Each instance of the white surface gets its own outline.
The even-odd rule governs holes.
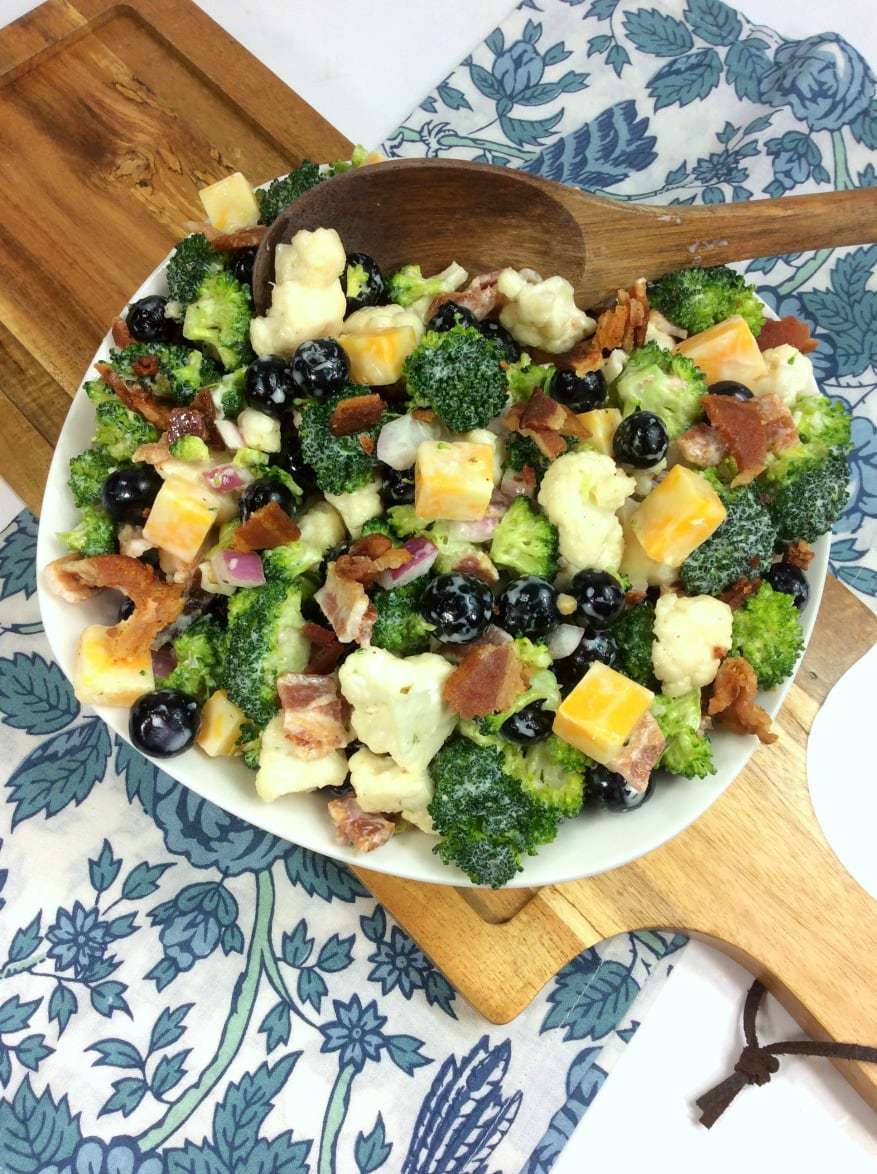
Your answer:
[[[874,761],[873,699],[877,693],[877,650],[875,646],[855,664],[834,687],[818,713],[809,737],[807,763],[809,788],[814,809],[827,839],[849,872],[877,900],[877,855],[874,851],[873,833],[877,825],[877,768]]]
[[[804,1174],[828,1169],[863,1174],[877,1166],[877,1129],[874,1116],[825,1061],[787,1059],[769,1087],[744,1090],[721,1122],[709,1133],[697,1125],[689,1103],[730,1071],[740,1046],[739,1017],[749,974],[719,954],[694,942],[683,955],[655,1006],[556,1165],[556,1174],[579,1174],[603,1159],[622,1174],[635,1170],[724,1173],[735,1169],[795,1171]],[[512,7],[511,0],[368,0],[296,0],[295,4],[238,0],[201,0],[202,7],[355,141],[371,145],[397,124],[433,85]],[[806,36],[830,28],[850,38],[873,62],[877,57],[877,6],[868,0],[795,0],[744,0],[743,9],[753,18],[778,27],[787,36]],[[770,999],[761,1024],[763,1040],[795,1035],[795,1027]],[[0,0],[0,25],[35,6],[29,0]],[[10,517],[0,491],[0,527]],[[836,786],[846,781],[843,773],[835,771]],[[845,805],[851,820],[856,819],[852,805]]]

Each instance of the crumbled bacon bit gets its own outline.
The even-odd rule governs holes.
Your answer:
[[[346,651],[346,646],[340,643],[334,633],[318,624],[311,622],[307,622],[303,625],[302,633],[311,643],[310,657],[304,672],[310,674],[327,674],[332,672]]]
[[[216,415],[216,408],[209,388],[204,387],[199,389],[193,398],[189,406],[201,414],[207,431],[206,442],[210,449],[224,449],[224,442],[215,425]]]
[[[369,852],[378,848],[392,838],[396,830],[396,824],[393,819],[379,813],[365,813],[354,796],[344,796],[330,801],[328,805],[329,814],[335,826],[338,840],[353,847],[362,852]]]
[[[624,600],[627,607],[634,607],[645,601],[647,597],[647,592],[642,590],[631,589],[625,592]]]
[[[272,549],[296,540],[300,537],[301,531],[294,521],[277,502],[272,501],[250,514],[248,518],[236,528],[233,538],[233,549],[243,553]]]
[[[410,561],[411,555],[404,547],[394,547],[389,538],[381,534],[372,534],[363,537],[352,543],[348,551],[338,557],[334,565],[336,573],[339,577],[367,585],[373,583],[383,571],[399,567]]]
[[[116,347],[123,348],[129,346],[133,341],[127,322],[126,318],[118,316],[113,319],[111,331],[112,338]]]
[[[647,787],[650,775],[661,756],[666,745],[666,740],[657,722],[651,713],[647,711],[635,726],[626,743],[618,753],[607,765],[608,769],[622,775],[631,787],[638,792],[643,792]]]
[[[550,361],[553,361],[558,368],[572,370],[580,377],[602,367],[604,358],[602,348],[597,344],[595,334],[588,338],[580,340],[567,352],[558,356],[549,356]]]
[[[489,556],[483,550],[472,550],[461,555],[453,565],[452,571],[478,578],[491,585],[499,581],[499,572]]]
[[[771,720],[766,711],[753,700],[757,692],[757,677],[751,665],[742,657],[729,657],[722,662],[712,687],[707,706],[707,714],[716,717],[721,725],[735,733],[756,735],[762,743],[768,744],[777,740],[777,735],[770,730]]]
[[[768,450],[772,452],[779,452],[799,442],[798,432],[790,411],[776,394],[768,393],[755,400],[765,431]]]
[[[324,584],[314,595],[314,599],[325,615],[339,641],[343,644],[355,642],[362,646],[368,645],[377,616],[377,612],[360,581],[340,574],[338,567],[339,559],[329,565]]]
[[[285,737],[293,744],[295,755],[306,760],[319,760],[334,750],[345,748],[353,738],[346,726],[344,701],[339,693],[337,681],[331,676],[305,673],[286,673],[278,678],[276,684],[283,714],[283,729]]]
[[[426,423],[433,423],[437,418],[435,411],[430,408],[415,408],[410,414],[413,418]]]
[[[158,372],[159,366],[157,357],[154,355],[141,355],[132,365],[132,372],[139,378],[153,378]]]
[[[338,402],[330,416],[329,423],[330,431],[336,436],[346,436],[372,428],[378,423],[386,407],[382,398],[376,392],[363,395],[348,397]]]
[[[709,424],[701,422],[693,426],[676,439],[679,452],[685,462],[698,468],[707,468],[717,466],[728,453],[728,448],[718,431]]]
[[[260,244],[267,230],[267,225],[257,225],[253,227],[238,230],[231,233],[218,233],[209,237],[212,248],[218,251],[231,251],[244,248],[256,247]]]
[[[818,342],[810,336],[810,326],[795,316],[786,316],[778,320],[765,320],[758,338],[759,349],[763,351],[787,344],[795,347],[803,353],[807,354],[818,347]]]
[[[481,321],[506,303],[507,299],[499,292],[497,285],[500,269],[491,272],[475,276],[465,290],[439,294],[432,301],[427,316],[427,320],[433,317],[439,308],[447,302],[452,302],[471,311],[476,319]]]
[[[107,362],[97,362],[95,366],[103,382],[111,388],[126,407],[140,415],[162,431],[167,431],[170,414],[170,408],[139,384],[126,382]]]
[[[761,413],[755,400],[738,400],[732,397],[707,394],[701,400],[710,423],[716,428],[736,463],[738,472],[732,482],[733,486],[749,483],[764,469],[768,450],[767,434]]]
[[[526,690],[520,664],[512,642],[500,644],[483,644],[472,647],[445,683],[443,693],[445,701],[464,720],[502,711],[510,706],[516,697]]]
[[[629,289],[618,291],[616,304],[598,316],[595,333],[592,337],[592,352],[605,353],[617,349],[623,349],[628,352],[644,344],[648,322],[649,308],[645,278],[639,278]]]
[[[567,450],[566,435],[585,440],[591,433],[568,407],[557,402],[538,388],[526,403],[513,405],[505,414],[504,422],[508,428],[532,439],[542,454],[552,460]]]
[[[720,600],[728,605],[733,611],[741,607],[747,598],[756,592],[761,584],[761,578],[752,579],[741,577],[723,592],[719,596]],[[725,655],[726,650],[722,649],[716,655],[720,658]]]
[[[358,435],[358,441],[360,446],[367,455],[373,455],[375,448],[375,442],[373,438],[366,433]]]
[[[813,549],[804,539],[799,539],[787,547],[783,559],[784,562],[799,569],[804,570],[808,569],[814,555]]]

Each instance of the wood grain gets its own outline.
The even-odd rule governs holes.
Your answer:
[[[99,0],[51,0],[0,33],[0,179],[6,201],[0,243],[0,470],[32,509],[37,509],[51,453],[68,401],[111,318],[198,212],[197,187],[238,167],[255,182],[287,169],[304,156],[324,160],[345,154],[346,140],[187,0],[142,0],[130,7]],[[765,979],[811,1032],[835,1038],[877,1039],[877,910],[829,851],[813,816],[805,784],[805,733],[833,681],[874,641],[877,622],[842,586],[830,579],[813,641],[780,719],[782,740],[759,754],[707,814],[674,841],[633,865],[574,885],[496,894],[417,885],[362,871],[363,878],[475,1007],[499,1023],[515,1015],[563,963],[588,945],[622,930],[646,926],[684,928],[715,940]],[[872,1103],[877,1102],[877,1073],[846,1064],[845,1073]]]

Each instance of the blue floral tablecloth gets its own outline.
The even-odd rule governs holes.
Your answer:
[[[627,934],[569,963],[514,1024],[496,1029],[477,1017],[347,869],[243,823],[189,792],[133,752],[77,703],[44,642],[34,594],[35,524],[24,512],[0,538],[0,758],[8,769],[0,829],[0,1170],[14,1174],[396,1174],[544,1174],[551,1166],[642,1019],[685,939],[667,934]],[[856,49],[832,33],[788,42],[717,0],[669,0],[657,5],[608,0],[527,0],[427,97],[384,146],[388,155],[446,154],[516,166],[622,198],[691,203],[780,195],[787,191],[877,184],[877,102],[874,75]],[[877,246],[761,260],[747,266],[771,305],[808,320],[822,346],[814,355],[823,386],[856,410],[853,496],[831,547],[835,573],[873,603],[877,597],[877,437],[868,395],[877,380]]]

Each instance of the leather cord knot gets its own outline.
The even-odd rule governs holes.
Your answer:
[[[701,1109],[700,1123],[710,1129],[746,1085],[765,1085],[779,1069],[778,1055],[803,1055],[854,1060],[877,1063],[877,1048],[859,1044],[804,1041],[786,1041],[765,1045],[759,1043],[756,1030],[757,1011],[766,991],[760,980],[755,980],[748,992],[744,1006],[743,1021],[745,1045],[731,1075],[697,1099],[696,1105]]]

